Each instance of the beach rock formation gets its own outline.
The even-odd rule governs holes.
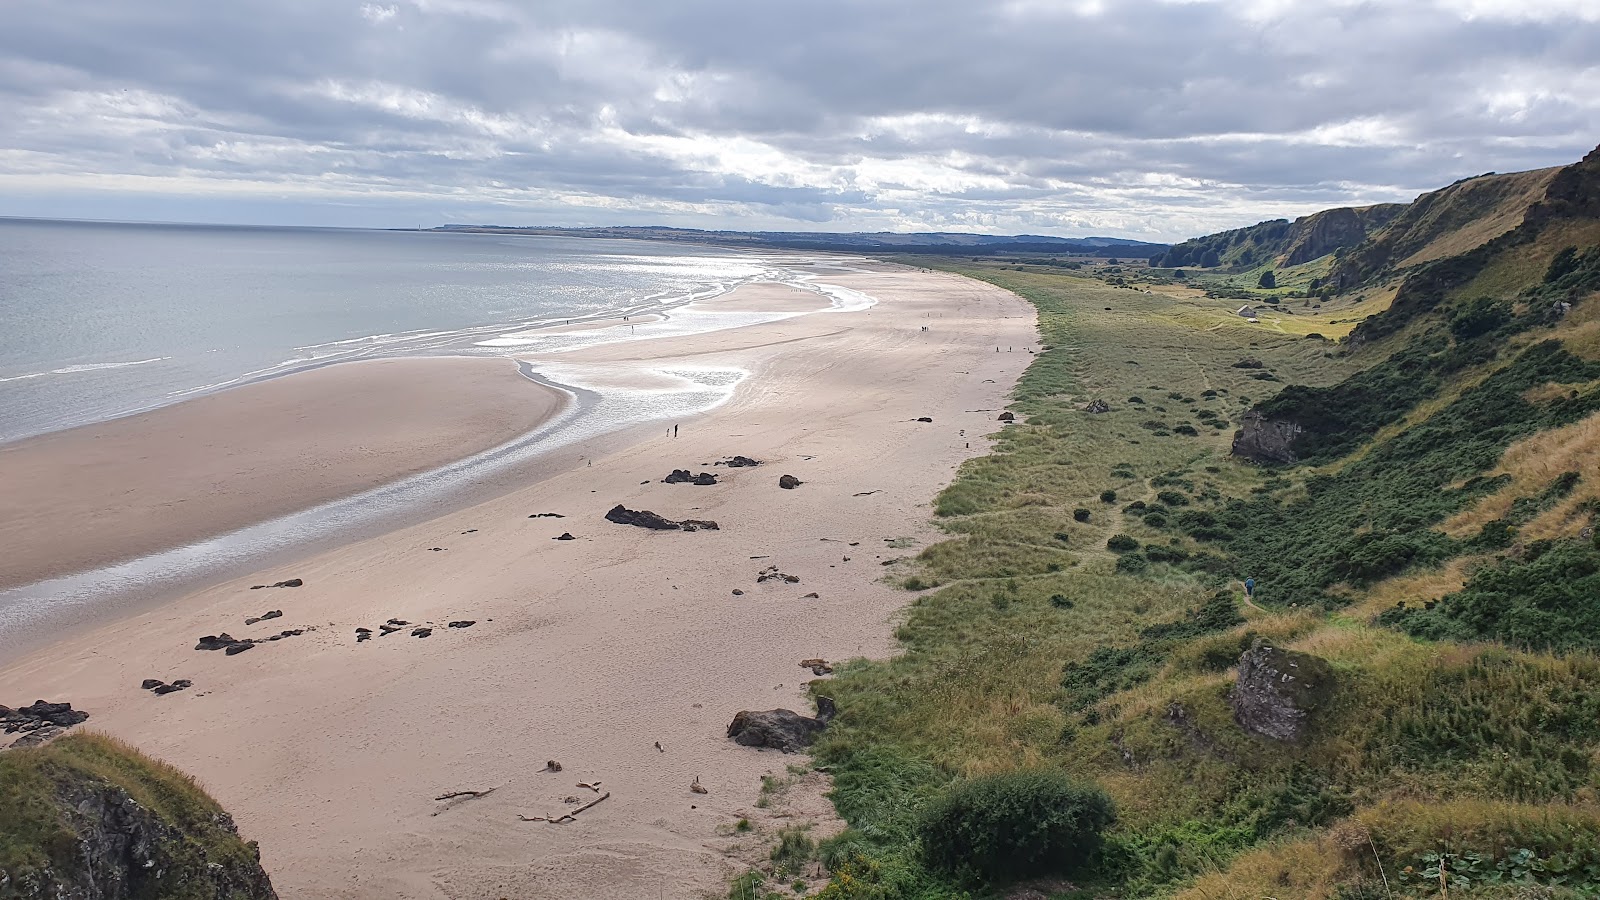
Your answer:
[[[469,628],[476,624],[476,620],[459,620],[448,622],[448,628],[460,629]]]
[[[195,646],[195,650],[224,650],[227,655],[234,655],[253,645],[254,641],[249,639],[236,639],[225,632],[219,635],[209,635],[201,637]]]
[[[192,681],[185,679],[178,679],[169,684],[156,679],[145,679],[141,684],[142,689],[149,690],[158,695],[163,695],[183,690],[192,686]]]
[[[230,816],[193,784],[133,749],[101,736],[71,735],[42,748],[0,756],[0,767],[27,773],[28,808],[44,828],[31,846],[24,830],[17,865],[6,867],[0,889],[19,900],[131,900],[148,897],[202,897],[235,900],[277,900],[274,890],[261,865],[256,844],[242,841]],[[146,806],[135,797],[166,798],[162,806]],[[94,764],[109,758],[113,765]]]
[[[563,541],[571,541],[577,539],[569,532],[563,532],[562,534],[552,539],[554,540]]]
[[[802,751],[812,743],[817,733],[824,729],[836,712],[832,698],[818,697],[816,701],[818,710],[817,717],[808,717],[787,709],[776,709],[765,711],[742,711],[736,714],[727,731],[728,737],[741,746],[774,748],[786,753]]]
[[[932,417],[922,416],[924,417],[918,417],[915,421],[923,423],[932,423]]]
[[[565,518],[563,514],[546,512],[548,513],[542,513],[532,514],[527,517],[531,519],[540,518]]]
[[[780,572],[775,564],[765,568],[758,573],[757,583],[764,583],[768,581],[780,581],[791,584],[800,582],[800,577]]]
[[[619,504],[606,513],[605,518],[611,522],[656,530],[681,530],[691,532],[701,530],[721,530],[715,521],[687,519],[680,522],[667,519],[651,511],[642,511],[630,510]]]
[[[51,726],[65,728],[79,724],[88,719],[89,713],[73,709],[69,702],[53,703],[38,699],[31,705],[14,709],[0,705],[0,726],[6,733],[31,732]]]
[[[725,460],[717,461],[712,465],[724,465],[732,468],[745,467],[752,467],[760,465],[760,461],[744,456],[734,456]]]
[[[1236,722],[1246,731],[1281,742],[1298,743],[1304,739],[1315,711],[1325,705],[1333,692],[1334,678],[1328,663],[1320,657],[1274,647],[1258,639],[1239,659],[1237,681],[1229,696]]]
[[[1011,422],[1015,420],[1015,417],[1013,413],[1009,411],[1005,411],[1000,414],[997,421],[1006,422]]]
[[[1087,412],[1096,414],[1110,412],[1112,408],[1103,400],[1097,399],[1090,402],[1085,408]]]
[[[1242,416],[1240,430],[1236,432],[1231,449],[1232,455],[1260,463],[1273,464],[1291,464],[1297,461],[1293,445],[1304,430],[1298,423],[1288,420],[1269,419],[1253,408]]]
[[[717,484],[716,476],[707,472],[702,472],[696,475],[687,470],[675,469],[661,482],[670,484],[685,483],[704,486]]]
[[[299,578],[294,578],[268,585],[255,585],[251,587],[251,590],[270,588],[296,588],[304,585],[304,581]]]
[[[778,483],[780,488],[793,490],[804,483],[794,476],[786,474],[781,476]]]
[[[251,625],[264,621],[281,617],[283,614],[282,610],[271,610],[257,617],[250,617],[246,619],[244,624]]]

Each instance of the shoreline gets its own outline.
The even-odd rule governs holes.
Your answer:
[[[804,658],[882,655],[892,647],[892,617],[912,597],[882,580],[900,545],[934,541],[928,503],[962,461],[985,453],[998,412],[1036,344],[1033,307],[1001,289],[953,276],[889,268],[825,276],[829,283],[875,298],[877,306],[560,353],[560,367],[603,369],[622,381],[716,371],[743,371],[714,408],[680,417],[681,437],[638,429],[623,441],[597,437],[592,460],[404,528],[302,554],[292,565],[225,581],[54,643],[0,668],[0,680],[20,694],[69,701],[92,714],[88,727],[113,733],[197,776],[262,848],[265,863],[285,897],[635,896],[658,892],[686,899],[720,883],[740,851],[726,830],[740,816],[766,823],[756,804],[762,774],[782,774],[786,758],[730,744],[722,733],[734,711],[782,706],[806,710]],[[514,815],[557,808],[575,780],[603,779],[615,797],[568,827],[519,826]],[[605,510],[618,503],[675,518],[717,519],[720,531],[650,532],[604,521]],[[235,657],[192,649],[201,633],[261,637],[285,627],[303,633]],[[474,622],[418,638],[403,632],[358,642],[354,631],[395,618],[417,623]],[[442,812],[429,798],[455,789],[494,786],[496,795]],[[137,689],[141,678],[193,678],[194,689],[159,698]],[[661,484],[676,467],[716,473],[714,486]],[[755,584],[756,570],[771,563],[803,579],[800,585]],[[766,461],[754,470],[713,467],[714,461],[738,453]],[[301,588],[251,592],[250,585],[303,577]],[[269,624],[241,624],[271,607],[285,614]],[[563,761],[564,775],[536,774],[548,758]],[[793,492],[776,487],[780,473],[804,482]],[[553,368],[545,357],[526,361],[534,372]]]

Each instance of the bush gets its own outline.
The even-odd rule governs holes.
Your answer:
[[[1102,491],[1099,498],[1104,503],[1110,504],[1115,502],[1117,498],[1117,493],[1113,490],[1108,489],[1103,491]]]
[[[1101,833],[1116,821],[1111,798],[1098,788],[1078,784],[1062,772],[1026,771],[992,775],[959,783],[929,806],[920,828],[925,859],[932,868],[987,879],[1016,879],[1052,875],[1070,875],[1082,869],[1101,847]]]
[[[1091,515],[1090,510],[1083,508],[1076,508],[1073,513],[1073,519],[1077,522],[1088,522]]]
[[[1157,493],[1157,499],[1162,503],[1170,507],[1185,506],[1190,504],[1189,498],[1180,492],[1164,490]]]
[[[1119,554],[1133,552],[1140,549],[1140,545],[1137,540],[1125,534],[1118,534],[1111,537],[1107,542],[1107,549]]]

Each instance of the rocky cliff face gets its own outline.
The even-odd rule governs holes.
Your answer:
[[[1303,431],[1300,425],[1292,421],[1269,419],[1253,408],[1245,414],[1241,422],[1241,428],[1235,435],[1231,452],[1235,456],[1266,464],[1290,464],[1298,461],[1293,449],[1296,440]]]
[[[1305,739],[1313,713],[1327,703],[1334,686],[1333,674],[1326,661],[1316,656],[1274,647],[1258,640],[1239,660],[1237,682],[1229,697],[1238,724],[1249,732],[1278,741],[1297,743]]]
[[[1281,265],[1294,266],[1361,243],[1373,232],[1393,219],[1405,208],[1403,204],[1382,204],[1369,207],[1332,209],[1296,220]]]
[[[0,781],[16,814],[0,824],[0,897],[22,900],[127,900],[174,897],[226,900],[277,900],[254,843],[242,841],[231,818],[182,775],[100,735],[73,735],[43,747],[0,753]]]

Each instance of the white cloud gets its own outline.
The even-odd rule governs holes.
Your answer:
[[[394,18],[399,12],[398,7],[393,5],[381,5],[370,3],[364,3],[360,8],[361,15],[370,22],[377,24],[381,24]]]

